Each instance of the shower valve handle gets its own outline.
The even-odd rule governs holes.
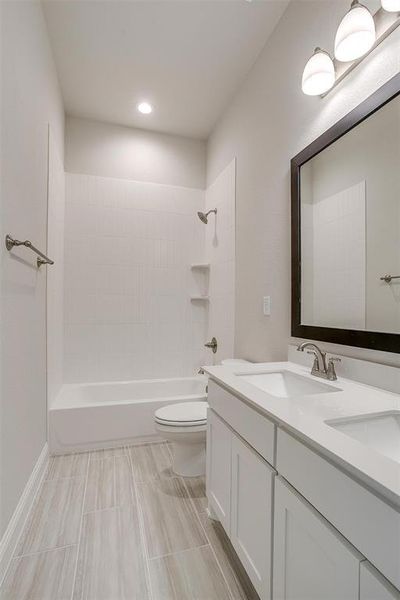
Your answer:
[[[204,344],[204,346],[211,349],[214,354],[217,352],[218,345],[217,341],[215,337],[213,337],[211,341]]]

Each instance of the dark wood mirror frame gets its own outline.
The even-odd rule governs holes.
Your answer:
[[[291,317],[291,333],[293,337],[297,337],[377,350],[400,353],[400,334],[344,329],[305,325],[301,324],[301,207],[300,184],[300,170],[301,166],[359,124],[394,98],[400,94],[400,72],[358,106],[315,140],[291,160],[291,232],[292,294]]]

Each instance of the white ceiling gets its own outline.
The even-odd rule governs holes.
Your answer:
[[[220,114],[254,62],[287,5],[289,0],[261,0],[250,2],[243,0],[188,0],[140,1],[46,0],[43,4],[67,113],[108,122],[206,139]],[[148,116],[140,115],[136,109],[136,104],[144,99],[154,104],[154,112]]]

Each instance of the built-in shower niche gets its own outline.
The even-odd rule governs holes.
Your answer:
[[[209,291],[210,269],[210,264],[205,262],[203,263],[193,263],[190,268],[192,277],[192,285],[191,302],[200,302],[202,301],[206,303],[209,301]]]

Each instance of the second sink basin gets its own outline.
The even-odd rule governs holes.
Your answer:
[[[284,398],[290,398],[300,396],[315,394],[336,392],[342,390],[332,385],[326,384],[320,381],[307,378],[287,370],[282,371],[247,374],[237,374],[241,379],[266,392],[273,396]]]
[[[336,420],[326,421],[328,425],[357,440],[372,448],[378,452],[400,463],[400,411],[387,411],[385,412]]]

